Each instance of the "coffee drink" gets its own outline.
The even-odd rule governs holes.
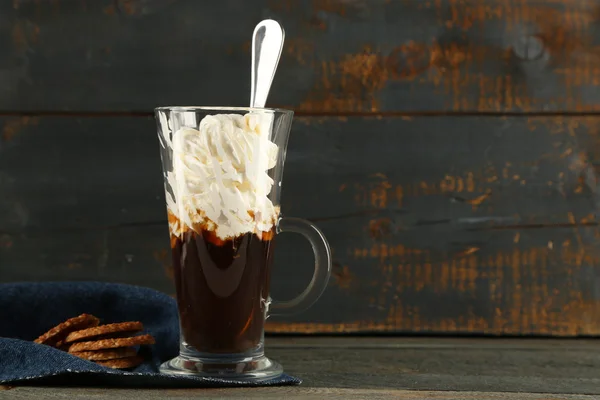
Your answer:
[[[256,234],[248,233],[228,240],[220,240],[210,231],[195,232],[190,230],[181,236],[172,238],[172,249],[176,288],[183,342],[200,352],[221,353],[240,353],[256,347],[260,343],[269,302],[269,281],[273,242],[267,234],[260,238]]]
[[[331,271],[331,251],[322,232],[309,221],[290,217],[281,217],[279,208],[283,170],[293,114],[290,110],[228,107],[176,107],[157,107],[156,115],[162,162],[181,335],[179,355],[161,364],[160,371],[167,374],[201,376],[252,382],[267,381],[282,375],[283,369],[279,363],[265,356],[264,331],[265,320],[270,315],[290,315],[304,310],[314,303],[325,290]],[[287,232],[298,233],[310,242],[314,257],[314,271],[309,286],[292,300],[271,300],[269,294],[270,278],[275,236]]]
[[[171,145],[173,149],[173,170],[168,173],[168,211],[177,298],[184,346],[205,353],[241,353],[251,350],[261,343],[265,319],[269,304],[269,282],[275,224],[280,210],[268,198],[273,182],[267,171],[275,166],[277,159],[277,146],[269,141],[270,121],[257,115],[219,114],[206,116],[199,124],[199,129],[183,128],[174,133]]]

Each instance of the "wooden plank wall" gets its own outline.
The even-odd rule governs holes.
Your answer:
[[[158,147],[151,111],[157,105],[245,105],[249,96],[249,47],[252,28],[261,18],[276,18],[286,27],[286,46],[269,105],[293,108],[297,112],[288,154],[283,193],[283,212],[316,221],[333,245],[334,276],[322,300],[308,312],[286,319],[276,319],[268,325],[271,332],[373,332],[517,335],[595,335],[600,333],[600,234],[595,210],[600,203],[596,176],[600,158],[600,0],[267,0],[202,2],[194,0],[17,0],[0,2],[0,176],[0,281],[24,280],[99,279],[147,285],[171,293],[173,289]],[[280,236],[274,276],[274,297],[298,293],[309,280],[310,251],[300,238]]]

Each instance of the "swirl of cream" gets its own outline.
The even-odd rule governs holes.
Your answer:
[[[173,169],[167,177],[173,196],[168,196],[167,203],[172,213],[179,218],[181,223],[195,230],[202,228],[215,231],[218,238],[225,239],[234,237],[247,233],[261,233],[271,230],[278,216],[278,207],[274,206],[268,196],[274,183],[267,171],[275,167],[277,162],[278,148],[269,138],[271,129],[272,119],[271,115],[253,114],[218,114],[205,116],[200,123],[198,130],[190,128],[181,128],[172,136],[173,160]],[[172,233],[178,237],[183,226],[171,226]]]

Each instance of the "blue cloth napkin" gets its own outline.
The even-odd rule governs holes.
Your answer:
[[[0,384],[91,385],[137,387],[205,387],[286,385],[302,383],[299,379],[287,375],[271,380],[257,383],[222,379],[163,375],[158,372],[159,364],[178,355],[179,346],[179,325],[176,303],[173,298],[152,289],[120,284],[93,282],[50,282],[46,283],[20,283],[0,284]],[[101,319],[101,324],[128,321],[142,321],[146,331],[155,337],[157,343],[150,347],[142,347],[139,353],[145,356],[146,362],[130,371],[114,370],[73,356],[63,351],[48,346],[32,343],[37,337],[59,323],[83,313],[93,314]]]

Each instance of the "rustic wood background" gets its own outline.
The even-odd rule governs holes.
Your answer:
[[[600,334],[600,234],[595,212],[600,203],[596,178],[600,154],[600,0],[205,0],[4,0],[0,6],[0,281],[96,279],[142,284],[173,293],[160,160],[151,108],[161,105],[245,105],[249,96],[249,50],[252,28],[261,18],[276,18],[286,29],[286,46],[269,104],[297,110],[284,178],[283,207],[285,214],[312,219],[322,228],[333,246],[334,275],[322,300],[307,313],[270,322],[270,332],[370,332],[571,335]],[[302,239],[281,235],[274,276],[274,297],[298,293],[309,280],[311,255]]]

